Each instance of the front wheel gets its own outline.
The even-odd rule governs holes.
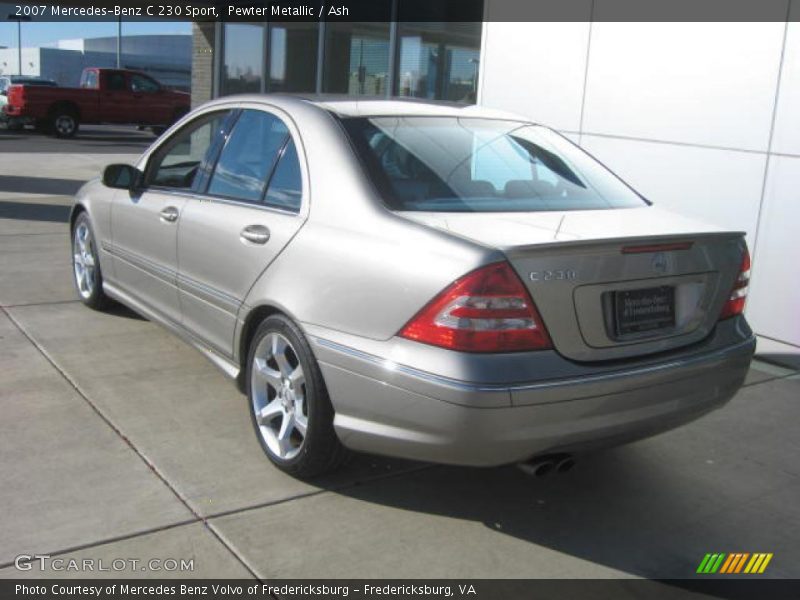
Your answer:
[[[334,431],[333,424],[334,412],[327,393],[320,369],[303,334],[295,324],[282,315],[273,315],[264,320],[257,329],[249,349],[246,376],[249,408],[253,424],[262,448],[270,460],[282,470],[297,477],[306,478],[333,471],[342,464],[346,454]]]
[[[80,299],[86,305],[94,309],[99,310],[106,308],[111,302],[102,289],[103,280],[98,255],[97,246],[89,218],[86,212],[82,212],[75,221],[72,233],[72,250],[73,280]]]

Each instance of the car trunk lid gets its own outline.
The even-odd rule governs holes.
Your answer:
[[[576,361],[613,360],[671,350],[704,339],[715,325],[738,272],[744,244],[742,232],[727,232],[652,207],[626,209],[530,213],[401,213],[412,220],[503,251],[530,292],[558,352]]]

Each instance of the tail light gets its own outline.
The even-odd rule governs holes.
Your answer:
[[[24,105],[24,86],[20,85],[12,85],[8,88],[7,95],[8,103],[13,106],[20,106]]]
[[[433,299],[405,325],[398,335],[405,338],[458,351],[473,352],[505,352],[539,350],[553,347],[549,336],[528,292],[508,262],[499,262],[477,269],[458,279]]]
[[[751,261],[749,252],[746,246],[745,247],[739,272],[730,295],[723,308],[720,319],[726,319],[743,313],[747,295],[750,275]]]

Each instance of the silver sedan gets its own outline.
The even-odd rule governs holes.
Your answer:
[[[742,232],[723,231],[656,208],[585,152],[551,129],[487,109],[419,102],[260,95],[228,97],[204,105],[180,120],[132,165],[112,165],[78,192],[71,215],[74,280],[83,303],[98,310],[117,300],[175,332],[235,380],[245,394],[257,437],[272,463],[301,478],[332,470],[353,450],[452,464],[491,466],[534,459],[542,470],[569,466],[571,454],[646,437],[690,421],[728,402],[743,382],[756,343],[742,313],[749,279],[749,257]]]

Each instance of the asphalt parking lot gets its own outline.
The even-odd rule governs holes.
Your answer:
[[[139,131],[136,127],[128,126],[93,125],[82,125],[75,139],[63,140],[47,135],[38,134],[30,128],[18,131],[13,131],[0,126],[0,153],[92,153],[96,154],[107,153],[113,154],[126,153],[138,154],[156,138],[150,131]]]
[[[67,219],[71,193],[110,162],[129,161],[154,138],[134,130],[90,128],[73,142],[0,130],[0,506],[0,577],[42,576],[38,570],[17,571],[13,559],[21,554],[84,559],[193,559],[193,572],[153,572],[136,569],[94,575],[292,578],[306,577],[519,578],[691,577],[707,552],[774,552],[766,577],[800,577],[800,371],[764,362],[755,362],[745,387],[728,406],[686,427],[643,442],[582,458],[570,473],[533,480],[514,467],[495,469],[452,468],[361,455],[337,475],[310,483],[295,480],[270,467],[252,432],[244,397],[200,355],[157,326],[122,308],[101,315],[77,303],[71,281]],[[47,571],[52,576],[84,576],[88,573]]]

